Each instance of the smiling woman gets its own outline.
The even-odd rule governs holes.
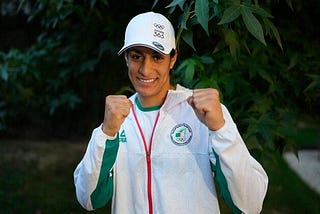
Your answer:
[[[77,199],[85,209],[92,210],[102,207],[112,198],[112,213],[116,214],[137,213],[170,213],[174,211],[185,214],[190,213],[220,213],[220,209],[216,189],[219,188],[225,201],[235,213],[260,213],[267,189],[268,178],[263,168],[250,154],[228,110],[220,101],[220,96],[218,90],[211,88],[197,89],[193,90],[177,85],[170,84],[170,72],[177,60],[177,53],[173,28],[168,19],[159,13],[147,12],[136,16],[128,23],[125,36],[125,43],[118,54],[123,53],[127,65],[129,78],[136,92],[129,98],[123,95],[107,95],[105,101],[105,112],[102,124],[94,130],[83,158],[75,169],[74,176]],[[217,180],[216,188],[213,178]]]
[[[159,105],[163,104],[165,98],[168,90],[174,88],[170,83],[170,71],[173,67],[177,59],[176,54],[172,57],[168,54],[164,55],[152,49],[140,46],[128,49],[125,54],[125,59],[127,64],[128,70],[128,74],[132,84],[135,89],[139,94],[138,98],[140,102],[143,107],[147,107]]]

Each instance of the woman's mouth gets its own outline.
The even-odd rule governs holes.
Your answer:
[[[138,78],[139,81],[145,83],[151,83],[155,81],[156,79],[157,78],[147,79]]]

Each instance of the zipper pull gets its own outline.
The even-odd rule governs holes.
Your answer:
[[[150,162],[150,153],[146,153],[146,156],[147,162]]]

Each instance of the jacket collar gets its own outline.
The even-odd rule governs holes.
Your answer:
[[[186,101],[188,98],[188,97],[192,96],[192,90],[189,89],[177,84],[176,89],[172,90],[169,90],[165,101],[160,110],[163,111],[168,111],[168,110],[182,102]],[[134,104],[137,96],[137,93],[136,93],[130,97],[130,99]]]
[[[177,85],[175,90],[169,90],[165,101],[162,107],[163,110],[166,111],[179,104],[182,102],[186,101],[188,98],[188,97],[192,96],[192,90],[188,89],[178,84]]]

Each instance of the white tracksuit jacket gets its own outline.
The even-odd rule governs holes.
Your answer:
[[[85,154],[74,173],[74,179],[76,190],[76,195],[79,202],[85,209],[92,210],[104,206],[112,197],[112,213],[118,214],[220,214],[215,186],[213,178],[215,178],[222,196],[234,213],[241,213],[253,214],[260,213],[265,195],[267,190],[268,178],[263,168],[249,153],[226,107],[222,105],[225,124],[222,128],[216,131],[211,131],[197,119],[192,108],[187,102],[187,98],[192,95],[192,91],[178,85],[176,90],[169,91],[165,101],[159,111],[159,116],[153,137],[150,155],[146,155],[146,151],[132,109],[122,125],[118,135],[112,138],[104,134],[99,126],[93,132]],[[135,103],[136,94],[129,98]],[[146,140],[149,145],[149,139]]]

